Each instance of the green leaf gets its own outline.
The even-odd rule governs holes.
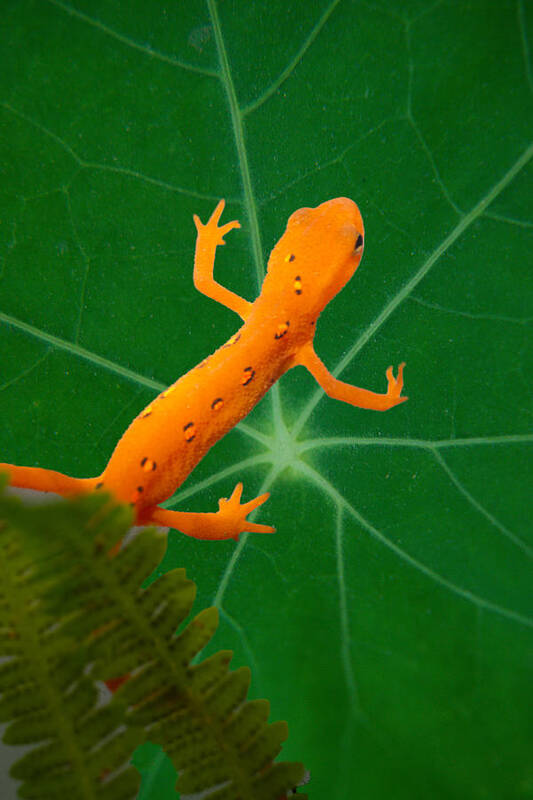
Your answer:
[[[243,536],[239,544],[196,542],[171,532],[162,571],[182,565],[199,586],[200,606],[217,604],[222,622],[212,648],[231,647],[254,674],[251,693],[272,699],[272,716],[289,720],[290,736],[283,757],[303,759],[311,771],[310,798],[524,798],[533,796],[531,709],[532,610],[531,605],[531,303],[532,6],[523,0],[320,2],[124,2],[5,2],[2,36],[0,187],[0,457],[2,461],[43,466],[80,476],[100,473],[124,428],[157,391],[196,364],[238,328],[236,316],[193,290],[194,212],[205,221],[220,196],[229,200],[224,219],[240,218],[243,230],[231,232],[217,257],[216,280],[250,300],[256,296],[268,253],[294,209],[344,194],[358,201],[366,224],[365,256],[357,275],[322,315],[316,336],[317,353],[343,380],[383,392],[385,367],[406,360],[406,403],[385,414],[354,409],[324,397],[303,368],[288,374],[241,426],[212,450],[179,491],[179,509],[210,510],[243,478],[246,499],[268,488],[273,494],[256,518],[277,527],[275,537]]]
[[[149,742],[136,750],[132,761],[143,777],[137,800],[145,800],[154,796],[178,800],[179,796],[174,789],[176,781],[176,773],[172,763],[160,747]]]

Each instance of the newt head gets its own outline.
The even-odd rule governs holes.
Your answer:
[[[272,251],[268,265],[268,272],[263,289],[269,295],[275,291],[279,298],[293,295],[295,303],[308,313],[318,315],[327,304],[343,287],[353,275],[360,263],[364,247],[364,226],[358,206],[349,198],[339,197],[325,202],[314,208],[302,208],[294,212],[289,218],[285,232]]]

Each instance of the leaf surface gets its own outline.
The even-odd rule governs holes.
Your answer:
[[[220,196],[228,200],[224,219],[242,221],[217,255],[216,279],[248,299],[256,297],[269,252],[293,210],[344,194],[358,201],[366,224],[365,257],[357,275],[319,319],[317,353],[343,380],[383,392],[386,367],[405,360],[407,403],[385,414],[350,408],[325,397],[302,368],[285,376],[246,420],[214,448],[180,489],[175,504],[179,509],[210,510],[243,479],[246,499],[268,488],[273,494],[256,519],[277,526],[276,537],[243,536],[240,543],[200,543],[171,532],[163,570],[182,565],[199,586],[199,607],[217,603],[222,620],[212,648],[235,648],[235,661],[252,666],[252,695],[271,699],[273,717],[289,720],[290,735],[282,758],[304,761],[311,772],[309,798],[521,798],[533,796],[531,709],[532,618],[531,597],[531,305],[532,8],[525,2],[287,2],[127,3],[12,0],[5,3],[0,84],[0,451],[2,461],[43,466],[80,476],[100,473],[122,431],[155,393],[199,362],[238,328],[236,316],[193,290],[194,212],[205,221]],[[158,760],[153,759],[154,779],[142,799],[173,797],[172,781],[157,780]]]

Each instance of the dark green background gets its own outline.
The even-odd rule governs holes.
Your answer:
[[[244,536],[239,543],[199,543],[172,532],[163,568],[182,565],[199,586],[198,608],[216,602],[223,618],[213,646],[235,649],[234,663],[253,667],[252,695],[270,698],[273,718],[287,718],[291,733],[282,757],[303,760],[312,773],[311,799],[533,798],[532,673],[531,395],[532,245],[532,3],[501,0],[470,2],[333,2],[293,0],[194,2],[2,0],[0,89],[0,459],[89,476],[102,470],[122,430],[155,392],[194,365],[236,330],[238,318],[193,289],[194,211],[205,220],[221,196],[229,202],[224,218],[242,220],[217,255],[216,278],[250,300],[256,297],[266,258],[293,210],[344,194],[358,201],[366,223],[366,249],[360,272],[319,320],[317,352],[344,380],[384,392],[386,366],[405,360],[407,403],[385,414],[355,409],[325,398],[303,368],[287,375],[245,422],[215,447],[178,493],[179,509],[208,510],[242,478],[247,499],[268,487],[273,495],[256,518],[277,527],[275,537]],[[173,797],[173,777],[158,755],[144,750],[143,800]]]

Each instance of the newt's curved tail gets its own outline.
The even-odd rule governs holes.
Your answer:
[[[84,494],[94,490],[99,479],[95,478],[82,479],[74,478],[52,470],[33,467],[23,467],[4,463],[0,463],[0,472],[7,472],[11,486],[55,493],[65,497],[77,494]]]

